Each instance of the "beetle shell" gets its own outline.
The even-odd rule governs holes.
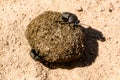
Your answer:
[[[71,14],[72,13],[67,12],[63,12],[62,15],[63,18],[67,18],[68,19]]]
[[[36,53],[36,52],[33,48],[30,52],[30,55],[34,60],[39,61],[40,59],[40,57],[38,53]]]
[[[80,22],[75,14],[73,14],[69,12],[64,12],[63,11],[62,16],[63,21],[70,23],[74,23],[75,25],[79,23]]]

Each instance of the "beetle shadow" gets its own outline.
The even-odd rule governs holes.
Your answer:
[[[59,63],[51,63],[44,61],[40,61],[42,64],[50,69],[55,69],[59,68],[66,69],[72,69],[78,67],[84,67],[89,66],[93,63],[94,63],[98,55],[99,44],[98,44],[97,40],[101,41],[102,42],[106,41],[105,40],[105,36],[104,38],[102,32],[99,31],[90,27],[89,28],[85,28],[82,26],[77,26],[81,28],[81,29],[85,35],[85,44],[86,46],[84,51],[81,55],[79,59],[69,62]]]

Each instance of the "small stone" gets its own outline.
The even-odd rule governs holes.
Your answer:
[[[106,10],[105,9],[102,5],[100,8],[101,13],[102,12]]]
[[[109,12],[112,12],[114,9],[114,5],[113,7],[112,3],[110,3]]]
[[[116,41],[116,44],[118,44],[118,41]]]
[[[83,10],[82,6],[81,8],[80,6],[77,10],[78,12],[82,12]]]
[[[110,7],[109,10],[109,12],[111,12],[115,9],[111,7]]]

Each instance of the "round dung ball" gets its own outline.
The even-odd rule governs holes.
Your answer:
[[[37,58],[39,58],[48,62],[65,62],[74,60],[79,58],[84,50],[85,46],[84,41],[84,35],[80,27],[78,26],[74,26],[67,23],[62,20],[62,14],[60,12],[50,11],[45,11],[31,21],[27,27],[27,29],[25,33],[27,39],[30,45],[32,50],[37,53],[36,54]]]

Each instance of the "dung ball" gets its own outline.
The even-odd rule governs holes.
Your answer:
[[[72,26],[62,20],[62,14],[60,12],[50,11],[45,11],[32,20],[27,27],[25,34],[26,37],[31,47],[32,52],[34,49],[33,57],[34,55],[33,59],[36,55],[38,60],[40,59],[44,60],[48,62],[66,62],[74,60],[79,58],[83,52],[85,48],[84,39],[84,35],[80,27],[78,26]]]

